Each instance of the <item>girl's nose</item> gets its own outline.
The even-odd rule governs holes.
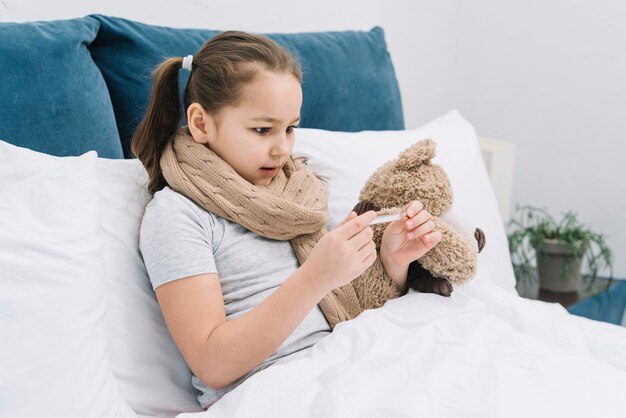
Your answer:
[[[290,153],[291,149],[291,140],[285,132],[277,138],[272,148],[272,155],[286,155]]]

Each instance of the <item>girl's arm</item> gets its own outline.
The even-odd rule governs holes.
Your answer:
[[[397,264],[393,260],[389,255],[384,246],[381,246],[380,255],[381,262],[385,271],[389,277],[396,285],[396,286],[402,295],[406,289],[406,284],[408,272],[408,265],[404,266]]]
[[[206,385],[216,390],[225,387],[250,371],[273,353],[326,294],[320,286],[315,286],[302,270],[298,269],[271,296],[247,313],[233,320],[226,321],[222,292],[217,274],[204,274],[170,282],[157,288],[156,295],[168,328],[175,342],[193,373]]]
[[[271,295],[261,303],[246,313],[232,320],[226,321],[223,297],[218,275],[214,273],[194,276],[169,282],[156,288],[155,292],[167,326],[177,346],[191,370],[204,384],[214,389],[223,388],[243,376],[271,355],[287,338],[321,299],[333,289],[345,285],[358,276],[376,260],[376,251],[372,230],[368,225],[377,215],[371,210],[357,217],[351,215],[338,227],[321,238],[302,265]]]

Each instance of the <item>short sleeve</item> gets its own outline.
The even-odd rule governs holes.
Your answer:
[[[203,220],[198,210],[170,190],[167,198],[154,198],[147,206],[141,224],[139,242],[139,246],[153,289],[171,281],[195,275],[209,273],[217,273],[213,252],[212,239],[212,230]]]

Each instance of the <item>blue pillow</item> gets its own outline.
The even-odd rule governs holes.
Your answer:
[[[267,35],[287,48],[300,59],[303,71],[303,105],[301,111],[301,127],[343,131],[378,130],[404,130],[404,124],[400,92],[386,44],[383,30],[378,26],[367,32],[351,31]],[[153,69],[165,58],[195,54],[205,41],[220,32],[213,30],[191,29],[179,29],[149,25],[124,19],[100,15],[91,15],[102,23],[96,39],[89,47],[95,62],[101,70],[109,88],[125,156],[130,157],[130,140],[145,111],[150,94]],[[187,80],[181,76],[181,88]]]
[[[0,23],[0,139],[16,145],[58,156],[79,155],[90,150],[96,150],[101,157],[122,158],[123,154],[108,90],[102,75],[90,56],[87,46],[96,36],[100,22],[91,18],[76,19],[44,22],[12,23]]]

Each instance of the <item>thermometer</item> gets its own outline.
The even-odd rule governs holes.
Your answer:
[[[395,221],[402,219],[403,215],[402,213],[397,213],[399,214],[393,214],[378,216],[376,219],[369,223],[369,225],[373,225],[383,223],[387,223]]]

